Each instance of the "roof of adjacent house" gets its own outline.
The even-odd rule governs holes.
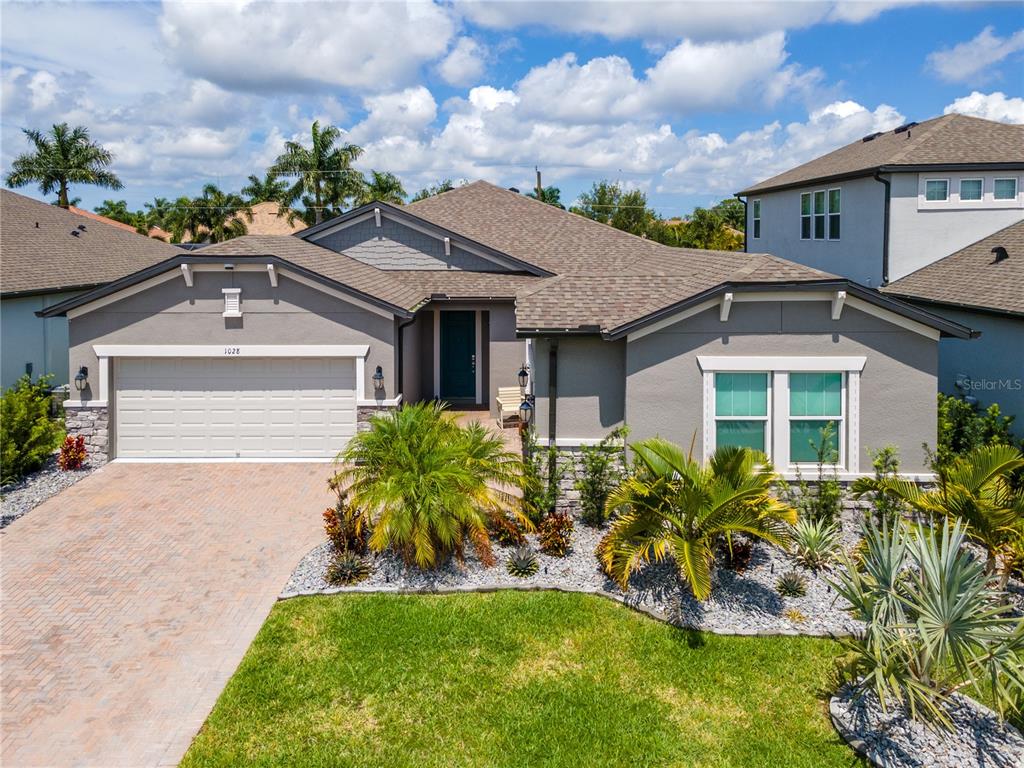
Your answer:
[[[897,297],[965,308],[978,309],[1024,316],[1024,221],[1020,221],[904,277],[881,289],[886,293]],[[1000,258],[999,248],[1005,249],[1006,258]]]
[[[113,226],[123,230],[139,234],[135,227],[129,224],[74,206],[70,206],[67,210],[74,214]],[[161,240],[165,242],[170,242],[171,236],[169,232],[157,226],[151,226],[146,233],[148,237]]]
[[[251,235],[290,235],[305,229],[306,225],[297,216],[290,223],[288,213],[281,215],[279,204],[270,200],[251,205],[252,217],[251,221],[243,213],[240,217],[246,225],[247,233]]]
[[[96,286],[172,257],[181,251],[166,243],[96,220],[85,220],[75,213],[7,190],[0,190],[0,292],[4,295],[51,292]]]
[[[942,166],[1024,165],[1024,125],[1012,125],[954,113],[871,135],[745,189],[737,194],[744,195],[806,185],[812,182],[868,175],[880,171]]]

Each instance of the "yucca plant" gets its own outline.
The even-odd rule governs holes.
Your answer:
[[[777,580],[776,589],[780,596],[787,597],[801,597],[805,595],[807,591],[807,579],[801,574],[795,571],[788,571]]]
[[[764,454],[737,447],[720,447],[705,467],[667,440],[656,438],[634,443],[635,471],[620,483],[607,502],[609,513],[615,513],[602,555],[605,570],[626,590],[630,576],[646,563],[671,558],[697,600],[706,600],[711,591],[711,570],[716,538],[740,532],[784,547],[797,512],[770,493],[777,477]]]
[[[349,585],[357,583],[367,578],[370,572],[370,566],[363,557],[350,550],[345,550],[338,553],[328,566],[326,573],[327,583]]]
[[[835,523],[831,523],[824,519],[815,520],[804,518],[799,520],[793,528],[792,537],[794,558],[805,567],[816,570],[824,566],[834,559],[839,549],[839,541],[840,529]]]
[[[519,510],[518,501],[510,491],[521,484],[522,471],[520,457],[506,450],[501,438],[478,423],[461,428],[444,409],[444,404],[420,403],[372,417],[369,431],[357,433],[340,457],[343,465],[338,475],[351,503],[368,514],[373,528],[367,543],[376,552],[392,547],[408,562],[425,569],[437,567],[451,554],[461,558],[466,540],[470,541],[482,563],[489,565],[495,562],[488,533],[488,520],[495,515],[513,515],[528,531],[532,526]]]
[[[527,578],[537,573],[539,566],[537,556],[529,545],[524,544],[517,547],[511,554],[507,564],[507,570],[512,575],[521,578]]]
[[[918,512],[933,518],[962,521],[969,536],[987,551],[986,571],[991,576],[1001,571],[1002,577],[1001,587],[1005,588],[1010,569],[1009,552],[1014,537],[1019,536],[1024,514],[1024,489],[1014,487],[1011,475],[1024,466],[1024,455],[1014,447],[1006,445],[981,446],[952,461],[939,472],[937,488],[925,492],[914,482],[896,477],[860,478],[851,487],[856,498],[869,493],[885,493],[899,499]]]
[[[865,635],[844,641],[851,655],[849,671],[857,682],[858,693],[875,692],[884,710],[894,703],[901,704],[911,717],[950,727],[951,723],[944,705],[953,693],[966,688],[995,702],[1001,715],[1018,710],[1024,686],[1024,624],[1001,603],[1001,593],[992,587],[982,563],[963,547],[967,531],[961,522],[945,520],[938,531],[921,528],[913,531],[900,521],[890,532],[886,524],[880,529],[869,522],[864,531],[867,548],[862,572],[848,562],[832,586],[849,602],[851,615],[867,624]]]

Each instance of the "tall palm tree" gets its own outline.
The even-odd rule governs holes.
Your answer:
[[[56,189],[58,193],[57,205],[66,209],[70,206],[69,189],[71,183],[89,184],[111,189],[121,189],[123,185],[117,176],[106,168],[113,160],[113,155],[99,144],[90,141],[88,129],[82,126],[70,128],[67,123],[54,124],[47,135],[37,130],[23,129],[24,134],[34,146],[34,152],[21,154],[12,162],[12,170],[5,179],[7,186],[18,187],[37,182],[41,192],[48,195]]]
[[[796,523],[797,511],[772,496],[771,489],[777,478],[765,455],[736,446],[719,448],[705,467],[677,446],[658,437],[632,445],[638,470],[619,485],[606,502],[609,513],[618,512],[599,552],[607,572],[626,590],[630,576],[645,563],[671,558],[697,600],[706,600],[711,591],[711,571],[716,537],[741,532],[782,546],[788,538],[788,525]]]
[[[267,172],[262,180],[257,175],[249,175],[247,185],[240,190],[241,194],[245,196],[250,204],[257,204],[263,202],[280,202],[289,187],[287,183]]]
[[[507,490],[521,485],[522,465],[518,456],[506,450],[500,437],[479,424],[461,428],[439,403],[420,403],[372,418],[370,431],[357,433],[340,457],[344,464],[335,482],[345,488],[352,504],[370,515],[372,530],[368,545],[379,552],[392,546],[410,563],[426,569],[439,566],[451,553],[460,556],[467,538],[484,564],[493,563],[487,524],[495,516],[516,515],[526,527],[532,527],[519,510],[516,498]]]
[[[239,195],[232,193],[224,193],[214,184],[207,184],[203,189],[202,195],[195,198],[181,197],[175,202],[173,211],[165,218],[170,227],[173,241],[178,243],[188,234],[192,242],[217,243],[247,234],[247,228],[243,217],[252,222],[252,210]]]
[[[407,194],[399,178],[391,172],[379,172],[371,169],[369,179],[364,181],[356,198],[356,205],[363,205],[375,201],[387,203],[394,205],[404,205]]]
[[[297,141],[288,141],[285,145],[285,152],[279,155],[269,170],[270,175],[294,179],[293,183],[284,193],[281,203],[282,214],[286,213],[289,206],[301,201],[314,210],[314,224],[322,222],[324,208],[335,208],[344,204],[344,200],[356,196],[363,177],[350,166],[363,152],[361,147],[351,144],[336,145],[342,134],[339,128],[330,125],[321,128],[319,121],[314,121],[311,127],[312,144],[308,148]]]

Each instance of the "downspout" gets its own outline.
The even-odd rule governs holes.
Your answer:
[[[548,391],[548,441],[549,451],[548,478],[554,478],[556,455],[556,450],[557,378],[557,357],[558,343],[557,339],[549,339]]]
[[[749,253],[748,242],[748,230],[749,226],[748,215],[748,201],[742,197],[738,192],[735,196],[744,206],[744,245],[743,250],[745,253]]]
[[[397,327],[397,350],[398,354],[397,369],[396,391],[398,395],[404,395],[404,356],[403,351],[404,329],[415,322],[416,315],[404,322],[400,323]]]
[[[891,180],[881,176],[879,171],[875,170],[873,178],[885,186],[884,198],[883,223],[882,264],[882,281],[880,287],[888,285],[889,281],[889,248],[890,226],[891,186]]]

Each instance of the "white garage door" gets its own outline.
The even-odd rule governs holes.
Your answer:
[[[274,358],[124,358],[116,360],[116,454],[123,458],[333,458],[356,431],[355,363],[351,358]]]

